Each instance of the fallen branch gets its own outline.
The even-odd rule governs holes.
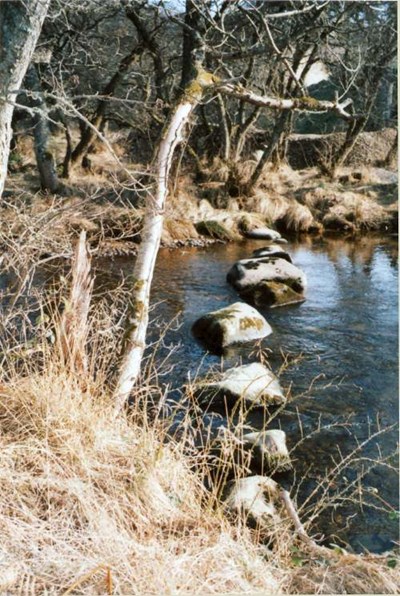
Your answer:
[[[312,549],[317,551],[325,556],[330,556],[336,552],[331,549],[318,545],[307,533],[304,528],[303,524],[302,524],[295,507],[288,491],[281,489],[279,495],[283,503],[286,510],[287,516],[292,520],[297,534],[300,539],[308,546]]]

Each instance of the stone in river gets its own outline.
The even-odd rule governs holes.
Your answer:
[[[227,275],[227,281],[233,285],[238,290],[242,290],[248,287],[253,286],[265,281],[282,283],[289,286],[296,292],[301,293],[306,289],[307,283],[305,274],[296,266],[284,259],[272,257],[255,258],[239,260],[232,266]]]
[[[250,239],[263,240],[269,240],[274,241],[281,238],[281,234],[275,230],[269,229],[271,228],[260,228],[246,231],[245,236]]]
[[[209,406],[222,406],[226,403],[233,406],[241,399],[248,406],[261,406],[280,405],[285,403],[286,399],[279,382],[276,376],[266,367],[260,363],[254,363],[229,369],[222,374],[220,379],[214,382],[204,383],[199,383],[195,388],[195,394],[201,404]]]
[[[255,309],[247,304],[241,302],[237,302],[232,305],[204,315],[195,322],[192,328],[193,334],[204,342],[209,347],[216,349],[220,349],[232,344],[245,342],[260,339],[272,333],[272,329],[264,317]]]
[[[292,259],[288,252],[284,250],[281,246],[275,244],[271,244],[270,246],[263,247],[252,252],[252,258],[272,257],[285,259],[290,263],[292,263]]]
[[[224,499],[224,506],[226,510],[256,524],[262,529],[271,530],[281,519],[274,502],[279,501],[279,488],[277,483],[272,478],[257,475],[235,480],[230,486]]]
[[[284,431],[277,429],[247,433],[243,436],[242,441],[244,448],[251,451],[252,459],[259,469],[263,470],[267,469],[271,472],[281,472],[289,470],[292,468],[290,457],[286,443],[286,435]]]

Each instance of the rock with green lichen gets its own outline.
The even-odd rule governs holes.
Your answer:
[[[262,315],[255,309],[247,304],[239,302],[220,310],[211,312],[203,316],[195,322],[192,328],[193,334],[207,345],[207,347],[218,350],[232,344],[245,342],[260,339],[272,333],[271,327]]]
[[[240,291],[240,296],[245,300],[258,307],[262,307],[266,306],[273,308],[294,304],[298,304],[304,302],[305,298],[303,294],[292,289],[290,286],[283,283],[263,281],[262,282],[253,286],[249,286]]]
[[[225,241],[233,241],[236,237],[228,228],[218,221],[214,220],[204,220],[195,224],[196,231],[201,235],[213,238],[213,239]]]
[[[220,407],[225,407],[225,404],[233,408],[239,400],[247,406],[263,406],[280,405],[286,402],[286,398],[281,387],[278,379],[270,370],[260,363],[253,363],[251,364],[229,369],[223,373],[219,379],[213,382],[203,383],[199,383],[195,388],[195,394],[200,404],[209,406]]]
[[[233,285],[239,291],[255,286],[265,281],[281,283],[289,286],[296,292],[301,293],[305,291],[307,284],[306,276],[300,269],[285,259],[267,256],[267,257],[244,259],[237,262],[232,266],[227,275],[227,281]]]

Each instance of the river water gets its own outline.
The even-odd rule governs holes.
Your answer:
[[[398,317],[397,240],[365,237],[351,241],[335,238],[321,238],[289,243],[287,247],[295,264],[305,271],[308,279],[307,300],[301,305],[261,311],[273,328],[273,334],[259,342],[272,368],[277,373],[286,357],[291,364],[281,371],[280,380],[283,387],[290,391],[291,399],[284,413],[275,420],[273,427],[281,426],[286,432],[295,463],[295,473],[287,474],[281,481],[297,495],[299,507],[306,500],[329,470],[361,443],[367,441],[364,449],[356,453],[357,460],[329,482],[329,496],[340,493],[337,507],[325,510],[312,522],[311,531],[349,545],[356,551],[384,552],[399,540],[397,516],[379,508],[399,509],[398,494],[397,456],[367,472],[360,483],[356,482],[357,474],[371,466],[373,460],[386,457],[395,452],[398,435],[397,427],[367,442],[369,436],[398,422]],[[191,334],[191,325],[201,315],[239,300],[237,293],[226,281],[226,272],[236,260],[250,256],[253,250],[263,245],[260,241],[245,241],[237,244],[215,245],[202,249],[160,249],[153,286],[151,340],[156,342],[168,322],[170,327],[165,334],[158,356],[161,361],[167,353],[173,351],[164,372],[160,364],[159,381],[175,388],[221,364],[221,355],[209,354]],[[111,261],[97,263],[98,276],[112,284],[132,271],[132,261],[126,258],[117,258]],[[224,367],[255,361],[259,357],[252,344],[230,348],[223,356]],[[303,519],[307,520],[315,504],[316,496],[302,510]],[[345,499],[353,484],[356,490],[350,501]],[[255,414],[252,423],[260,423]]]

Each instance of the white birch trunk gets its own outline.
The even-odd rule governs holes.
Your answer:
[[[12,134],[11,123],[14,109],[13,104],[16,99],[16,93],[20,87],[32,57],[50,1],[51,0],[31,0],[27,2],[15,2],[8,0],[0,3],[0,199],[3,193],[7,170],[10,145]]]
[[[144,222],[142,239],[133,273],[134,280],[130,310],[126,327],[122,358],[119,370],[117,382],[114,394],[116,413],[120,411],[131,392],[140,374],[142,357],[146,346],[146,335],[148,323],[149,298],[154,269],[161,238],[165,204],[168,192],[168,182],[170,169],[175,149],[182,139],[183,129],[193,110],[200,100],[203,94],[203,90],[212,82],[212,77],[201,70],[197,77],[186,89],[175,108],[165,127],[156,155],[155,163],[156,177],[154,196],[149,196]]]

